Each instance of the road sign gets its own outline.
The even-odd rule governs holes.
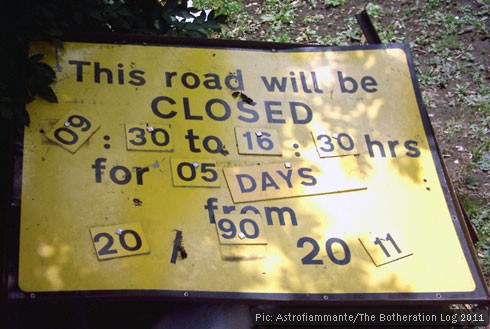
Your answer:
[[[56,105],[38,99],[28,107],[31,123],[24,133],[18,276],[19,290],[37,295],[79,292],[87,294],[126,294],[269,300],[475,300],[487,298],[486,292],[451,193],[419,93],[407,45],[377,45],[340,48],[301,48],[287,50],[205,47],[98,44],[65,42],[63,50],[41,43],[32,45],[31,53],[46,53],[46,61],[57,70],[57,83],[53,86],[60,102]]]

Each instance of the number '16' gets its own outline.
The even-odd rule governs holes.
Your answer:
[[[249,150],[254,150],[253,143],[254,140],[259,147],[261,149],[265,151],[269,151],[273,149],[275,147],[271,138],[271,134],[270,134],[266,132],[261,132],[261,136],[253,140],[252,135],[250,131],[249,131],[242,135],[242,136],[246,138],[247,142],[247,146]]]

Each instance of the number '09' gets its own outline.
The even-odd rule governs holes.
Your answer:
[[[79,139],[78,134],[70,128],[79,128],[83,132],[89,130],[92,126],[91,122],[86,118],[82,116],[78,115],[71,115],[65,123],[65,126],[58,128],[54,131],[54,137],[61,143],[67,145],[72,145],[77,143]]]

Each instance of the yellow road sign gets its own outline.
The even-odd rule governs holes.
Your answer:
[[[60,103],[52,104],[39,99],[28,106],[31,122],[24,132],[18,280],[21,291],[39,293],[117,291],[215,298],[326,300],[423,299],[427,300],[482,299],[487,295],[439,159],[426,112],[423,108],[406,45],[361,46],[354,48],[308,48],[283,51],[235,48],[99,44],[66,42],[62,50],[43,43],[33,44],[31,53],[45,53],[47,62],[56,69],[58,78],[54,88]]]

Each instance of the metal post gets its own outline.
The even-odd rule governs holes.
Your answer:
[[[363,11],[355,15],[355,17],[357,20],[362,30],[362,31],[366,38],[369,44],[380,44],[382,43],[371,21],[369,16],[366,11],[367,10],[363,10]]]

